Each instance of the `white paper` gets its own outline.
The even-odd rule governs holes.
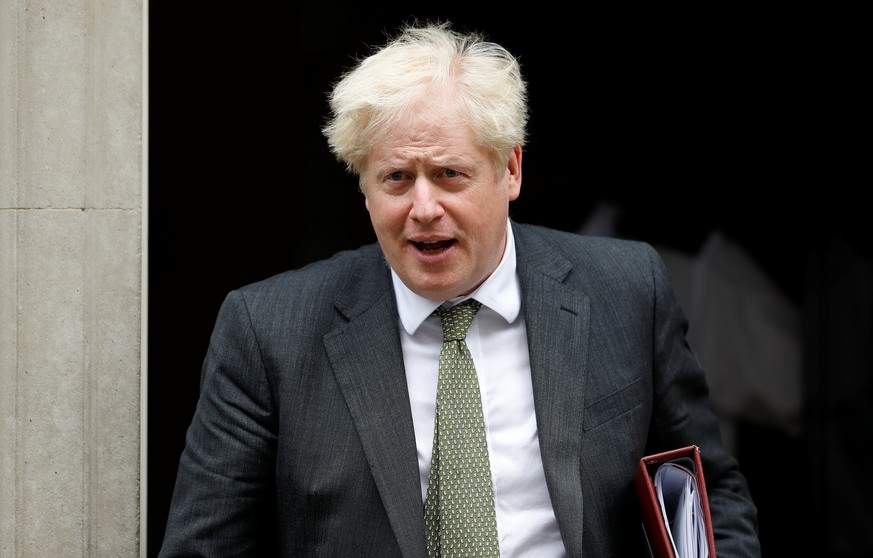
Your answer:
[[[665,463],[658,467],[654,479],[654,484],[671,541],[677,558],[708,558],[708,549],[705,525],[697,484],[697,480],[693,470],[693,462],[689,459],[684,458]]]

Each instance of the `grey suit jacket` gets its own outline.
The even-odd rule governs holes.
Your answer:
[[[180,465],[161,556],[357,556],[426,558],[426,547],[416,448],[398,330],[397,310],[389,270],[377,245],[370,245],[230,292],[220,311],[202,371],[202,390]],[[702,369],[685,340],[686,321],[671,290],[667,271],[654,250],[644,243],[581,236],[513,222],[529,347],[537,423],[548,488],[568,555],[600,558],[642,555],[640,523],[631,478],[642,455],[692,444],[701,448],[719,558],[760,555],[755,508],[735,459],[719,444],[719,423],[708,407],[708,390]]]

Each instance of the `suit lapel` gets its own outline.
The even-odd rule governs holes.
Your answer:
[[[351,321],[325,337],[325,346],[336,378],[356,426],[376,484],[399,545],[404,556],[426,556],[423,514],[415,438],[398,330],[396,304],[387,268],[379,254],[361,260],[361,267],[336,302],[338,308]]]
[[[573,267],[571,263],[557,252],[546,240],[532,233],[527,234],[515,226],[518,261],[528,339],[537,423],[545,473],[557,519],[570,556],[581,553],[583,503],[580,470],[580,459],[582,431],[582,407],[589,322],[589,300],[583,293],[569,288],[562,282]]]

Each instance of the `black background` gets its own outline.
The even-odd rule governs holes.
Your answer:
[[[200,366],[220,302],[232,288],[375,240],[356,181],[329,152],[320,130],[326,115],[326,93],[340,72],[405,20],[447,18],[462,28],[479,30],[520,57],[530,94],[530,140],[525,150],[522,194],[510,210],[517,220],[577,231],[598,201],[609,200],[625,208],[624,234],[694,252],[709,231],[719,229],[741,244],[791,299],[801,304],[809,256],[827,239],[838,235],[869,256],[870,229],[863,195],[871,177],[860,161],[870,134],[861,108],[863,73],[870,73],[853,14],[717,8],[693,11],[567,10],[544,6],[518,9],[498,4],[495,13],[471,14],[462,9],[420,10],[321,3],[288,7],[150,4],[148,442],[148,556],[157,554],[178,460],[196,401]],[[761,509],[762,542],[782,549],[778,487],[764,473],[779,453],[744,460]],[[803,440],[778,439],[768,449],[803,452]]]

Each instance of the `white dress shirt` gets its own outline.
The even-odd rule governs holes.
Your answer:
[[[503,258],[494,273],[472,294],[445,302],[452,305],[472,297],[483,304],[468,332],[466,341],[474,361],[480,386],[496,507],[496,518],[502,558],[529,556],[545,558],[566,556],[547,489],[539,447],[537,426],[535,417],[526,329],[521,307],[521,292],[516,270],[516,253],[511,227],[507,220],[507,242]],[[426,495],[432,452],[439,353],[442,346],[442,330],[439,318],[432,315],[439,303],[421,297],[409,290],[392,270],[393,283],[399,313],[401,342],[416,438],[423,502]]]

